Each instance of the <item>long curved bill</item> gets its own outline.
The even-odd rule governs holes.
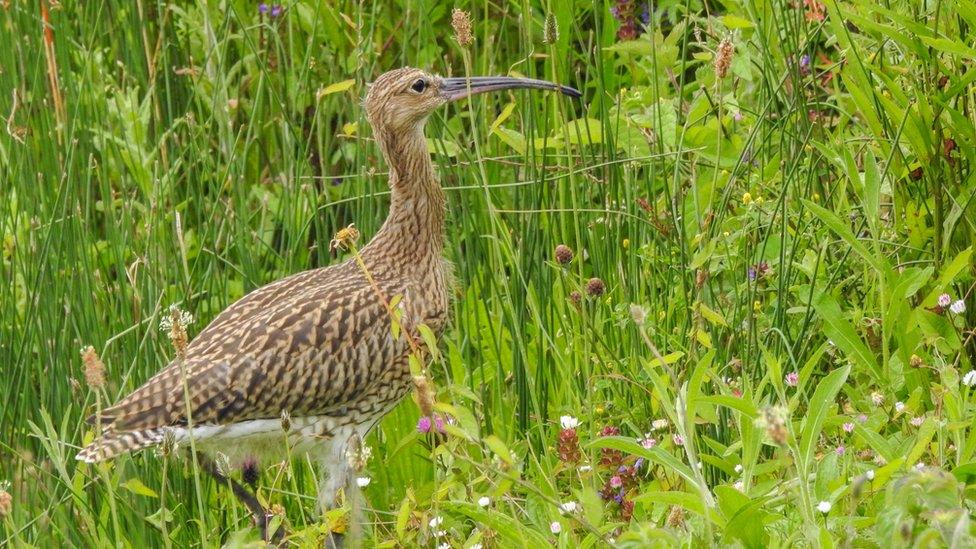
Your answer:
[[[583,95],[574,88],[547,81],[526,78],[504,77],[475,77],[461,78],[446,78],[442,80],[440,92],[449,101],[459,100],[476,94],[500,90],[524,88],[557,91],[577,99]]]

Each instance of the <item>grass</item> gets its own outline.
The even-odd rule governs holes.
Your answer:
[[[148,451],[98,467],[76,465],[72,455],[93,433],[82,418],[131,390],[172,359],[174,352],[159,323],[173,304],[195,315],[190,336],[247,291],[293,272],[330,263],[327,245],[335,232],[353,222],[368,237],[377,231],[387,207],[384,167],[359,106],[367,82],[385,70],[409,64],[444,74],[523,74],[578,86],[582,102],[534,92],[501,94],[450,107],[430,121],[427,132],[449,201],[448,255],[459,279],[452,326],[439,340],[440,357],[430,364],[442,413],[457,419],[443,441],[417,434],[418,406],[408,398],[372,433],[363,494],[363,544],[384,546],[657,545],[964,546],[971,543],[976,444],[971,372],[976,354],[974,124],[976,3],[956,2],[657,1],[643,32],[640,2],[457,2],[472,15],[475,43],[465,50],[451,37],[450,4],[417,1],[285,3],[282,16],[261,15],[254,2],[41,2],[0,6],[0,164],[2,171],[0,283],[0,479],[10,504],[0,495],[0,543],[15,546],[238,546],[258,539],[244,508],[182,460]],[[265,468],[259,494],[284,512],[295,544],[317,547],[330,524],[341,528],[348,515],[314,516],[314,479],[308,463]],[[79,349],[91,344],[108,369],[105,388],[87,387]],[[736,49],[724,79],[716,76],[715,53],[727,36]],[[543,41],[546,15],[558,24],[559,40]],[[559,243],[576,252],[566,265],[553,259]]]

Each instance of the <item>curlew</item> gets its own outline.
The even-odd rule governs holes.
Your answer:
[[[396,296],[404,333],[411,334],[422,323],[438,334],[448,322],[451,268],[442,257],[445,199],[427,149],[423,126],[431,113],[446,103],[483,92],[519,88],[553,90],[579,98],[575,89],[540,80],[505,77],[442,78],[414,68],[402,68],[382,74],[369,88],[364,104],[366,115],[389,169],[391,201],[388,217],[374,238],[354,258],[335,265],[301,272],[254,290],[219,314],[185,349],[185,354],[96,418],[102,429],[100,437],[78,453],[77,460],[94,463],[171,440],[177,443],[192,439],[203,467],[223,483],[230,482],[234,492],[248,508],[267,540],[268,513],[245,487],[227,478],[224,468],[215,466],[214,457],[234,468],[247,462],[272,463],[297,455],[309,455],[321,467],[318,501],[321,511],[329,508],[353,474],[345,453],[409,392],[413,382],[409,366],[410,336],[394,337],[388,304]]]

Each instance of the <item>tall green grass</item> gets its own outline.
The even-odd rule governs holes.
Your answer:
[[[622,544],[876,545],[971,542],[969,487],[976,449],[971,391],[961,378],[973,368],[974,192],[973,38],[976,3],[957,2],[657,2],[639,39],[622,41],[612,7],[635,2],[458,2],[474,20],[475,44],[465,50],[451,37],[450,4],[427,1],[287,3],[282,16],[261,15],[256,2],[64,2],[52,6],[45,1],[0,7],[0,179],[0,372],[0,481],[8,480],[13,510],[0,520],[0,542],[20,546],[209,546],[257,539],[244,510],[222,489],[204,478],[200,493],[185,462],[144,452],[100,467],[77,466],[72,455],[91,433],[82,418],[139,385],[174,355],[158,321],[173,303],[196,315],[191,335],[244,293],[287,274],[330,263],[328,240],[350,222],[370,237],[384,220],[387,203],[384,167],[358,103],[369,81],[385,70],[409,64],[443,74],[523,74],[578,86],[586,95],[578,102],[548,94],[508,93],[451,106],[431,119],[427,132],[449,201],[447,251],[459,281],[452,328],[440,339],[441,359],[431,364],[443,411],[457,419],[443,445],[416,434],[417,406],[407,399],[374,431],[365,500],[365,544],[416,545]],[[261,497],[283,507],[296,542],[313,545],[322,534],[310,467],[298,462],[263,473]],[[621,504],[597,495],[616,474],[614,448],[644,465],[623,499],[635,505],[629,521]],[[582,420],[575,433],[590,471],[560,461],[557,449],[562,414]],[[101,392],[86,388],[78,349],[92,344],[107,365],[108,384]],[[713,54],[726,36],[736,45],[729,74],[717,79]],[[776,404],[785,407],[785,440],[777,445],[771,424],[755,421]],[[958,315],[936,305],[942,292],[969,305]],[[552,256],[557,243],[573,248],[575,259],[562,266]],[[546,14],[558,21],[559,40],[542,41]],[[447,536],[437,539],[427,521],[440,514]],[[581,511],[562,515],[556,504],[579,500]],[[606,293],[587,295],[590,278],[602,279]],[[638,443],[648,431],[658,444],[649,450]],[[664,418],[669,426],[652,432],[651,421]]]

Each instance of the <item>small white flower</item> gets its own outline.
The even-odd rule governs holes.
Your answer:
[[[733,486],[735,489],[741,492],[744,488],[744,484],[743,481],[739,480],[734,483]]]
[[[903,411],[905,407],[905,404],[900,401],[895,403],[895,411],[899,413]]]
[[[913,417],[910,421],[910,424],[915,427],[917,427],[921,426],[924,422],[924,417],[922,416],[915,416],[917,417]]]
[[[654,430],[658,430],[666,428],[668,425],[668,420],[663,418],[657,419],[653,421],[651,425]]]
[[[490,505],[491,501],[489,497],[485,496],[482,496],[478,501],[478,505],[482,507],[486,507]]]
[[[367,477],[359,477],[356,479],[356,483],[358,487],[363,488],[369,485],[371,481],[371,478]]]
[[[552,534],[558,535],[561,531],[561,524],[557,521],[553,521],[550,525],[550,530]]]
[[[472,545],[467,549],[482,549],[482,544],[478,543]]]
[[[950,311],[955,314],[963,314],[966,310],[966,306],[964,300],[957,300],[950,305],[949,308]]]
[[[451,548],[450,544],[445,542],[438,545],[438,549],[451,549]]]
[[[949,307],[952,302],[952,299],[950,295],[946,293],[942,293],[938,298],[937,302],[939,306],[944,308]]]
[[[865,477],[869,480],[874,480],[875,476],[875,472],[872,468],[865,473]]]
[[[736,464],[734,468],[734,469],[737,474],[741,474],[743,470],[743,466],[740,464]]]
[[[569,501],[563,503],[559,506],[560,512],[564,514],[568,513],[572,513],[577,510],[578,506],[577,502],[573,501]]]
[[[588,472],[592,470],[592,466],[588,465],[582,465],[578,467],[578,472],[583,473]]]
[[[920,461],[914,466],[916,470],[921,470],[925,468],[925,463]]]
[[[439,516],[434,516],[429,522],[429,527],[433,529],[438,527],[443,521],[443,517]]]
[[[970,387],[976,385],[976,370],[973,370],[964,375],[962,380],[964,384]]]
[[[876,391],[871,393],[871,400],[875,406],[880,406],[884,401],[884,396]]]
[[[565,415],[560,417],[560,424],[563,429],[573,429],[577,428],[579,424],[579,420],[573,416]]]
[[[832,508],[832,504],[828,501],[820,501],[817,506],[818,511],[825,514],[829,512]]]
[[[433,535],[437,538],[443,537],[446,535],[446,531],[442,530],[438,530],[433,533]]]

